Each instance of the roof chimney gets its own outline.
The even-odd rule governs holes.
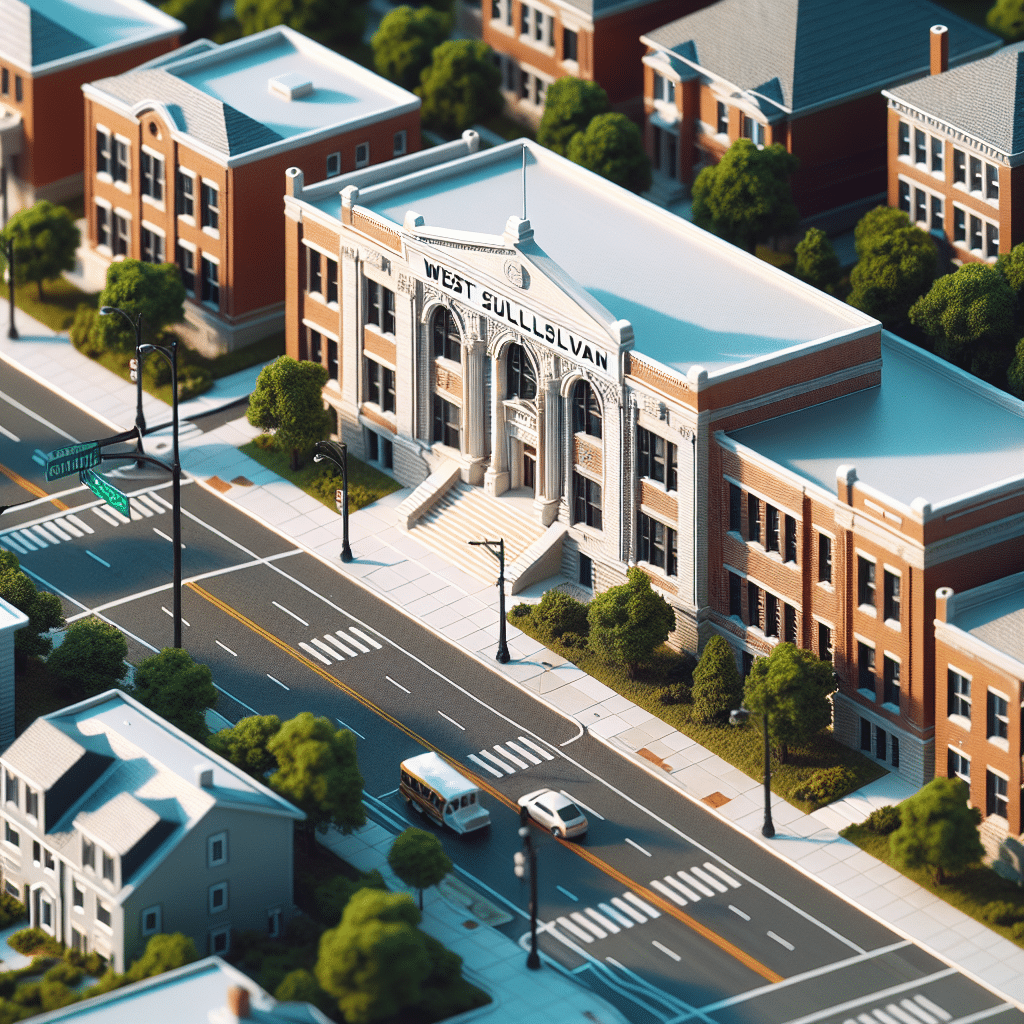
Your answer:
[[[934,75],[942,73],[948,70],[948,48],[949,44],[948,29],[945,25],[933,25],[930,30],[930,74]]]
[[[247,988],[240,986],[229,986],[227,990],[227,1011],[237,1019],[242,1020],[250,1019],[250,994]]]

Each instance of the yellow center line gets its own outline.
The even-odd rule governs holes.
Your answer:
[[[348,695],[422,746],[437,753],[489,795],[519,815],[519,808],[517,804],[460,762],[451,757],[364,696],[286,643],[195,583],[186,583],[187,587],[220,610],[275,646]],[[563,846],[668,915],[680,922],[771,983],[783,981],[783,976],[770,969],[732,943],[683,912],[675,905],[610,865],[595,854],[580,845],[559,840]]]
[[[0,465],[0,472],[22,488],[37,497],[45,498],[48,496],[46,492],[35,484],[19,475],[17,472],[1,464]],[[67,510],[71,507],[56,498],[50,498],[52,504],[61,510]]]

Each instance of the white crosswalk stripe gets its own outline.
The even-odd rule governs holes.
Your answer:
[[[507,775],[511,775],[515,773],[515,770],[487,750],[479,751],[480,756],[485,758],[503,770]]]
[[[558,917],[556,920],[558,924],[576,938],[587,943],[591,943],[594,941],[593,936],[579,927],[566,917]]]
[[[549,761],[554,759],[553,755],[533,741],[526,737],[521,736],[518,737],[519,741],[540,755],[545,760]]]
[[[588,943],[620,933],[623,929],[630,929],[661,916],[660,912],[631,892],[624,892],[621,897],[612,897],[608,903],[600,902],[596,908],[586,907],[581,910],[571,911],[568,916],[557,917],[549,929],[555,936],[559,937],[555,924],[577,940]]]
[[[382,645],[373,640],[362,631],[353,626],[347,631],[339,629],[332,633],[323,634],[322,638],[318,637],[310,638],[308,642],[301,642],[298,646],[308,653],[313,654],[325,664],[331,664],[331,660],[341,661],[358,657],[362,654],[372,654],[374,649],[381,649]],[[314,651],[313,646],[330,657],[326,658],[322,654]],[[358,634],[361,639],[357,639],[354,634]]]
[[[610,900],[614,907],[633,918],[636,923],[645,923],[649,919],[641,913],[622,898],[616,897]]]
[[[375,639],[362,630],[354,626],[351,628],[351,632],[370,644],[375,649],[382,649],[382,645]]]
[[[330,665],[331,661],[305,642],[300,642],[298,646],[322,663],[326,665]]]
[[[680,906],[685,906],[687,903],[686,899],[681,896],[666,884],[659,880],[654,880],[649,884],[662,895],[674,902]]]
[[[930,1012],[939,1019],[944,1021],[948,1021],[952,1018],[949,1013],[922,994],[918,994],[913,999],[924,1009]]]
[[[500,754],[502,758],[506,759],[516,765],[521,769],[525,769],[530,766],[524,761],[512,754],[501,745],[495,744],[493,749]]]
[[[657,918],[661,916],[661,912],[631,892],[627,892],[623,894],[623,898],[628,901],[651,918]]]
[[[340,630],[338,630],[335,635],[354,646],[363,653],[370,653],[370,648],[358,640],[350,634],[347,634]]]
[[[496,778],[500,778],[504,777],[502,773],[493,768],[480,758],[474,754],[468,755],[468,760],[470,760]]]
[[[73,525],[86,534],[93,534],[95,530],[75,514],[69,514],[64,517],[64,522]]]
[[[681,894],[692,902],[696,902],[699,898],[694,895],[682,882],[672,876],[665,876],[664,881]]]
[[[720,893],[728,892],[727,887],[706,871],[699,867],[695,867],[691,869],[693,875],[711,886]]]
[[[584,912],[588,916],[601,927],[612,934],[618,934],[622,929],[612,920],[592,908],[586,908]]]
[[[634,927],[634,921],[624,914],[605,903],[598,903],[598,907],[603,914],[624,928],[630,928]]]
[[[479,766],[486,768],[495,778],[515,774],[517,770],[523,771],[542,763],[540,759],[553,760],[553,756],[536,743],[524,736],[519,736],[516,741],[507,740],[500,744],[495,744],[488,750],[480,750],[475,754],[467,755],[467,759]],[[501,770],[501,774],[495,771],[492,765],[497,765]]]
[[[57,521],[52,521],[39,524],[39,528],[43,530],[53,542],[58,543],[72,539],[72,535],[62,529],[57,525]]]
[[[15,535],[20,543],[24,545],[28,551],[33,551],[41,549],[45,545],[25,530],[19,530]]]
[[[39,543],[41,547],[46,547],[58,543],[38,525],[27,528],[22,534],[26,533]]]
[[[574,921],[583,928],[589,930],[596,938],[601,939],[606,938],[608,933],[597,924],[589,919],[583,914],[579,912],[573,912],[568,916]]]
[[[541,763],[539,758],[538,758],[518,744],[512,741],[506,741],[506,746],[522,757],[528,760],[531,764],[535,765]]]
[[[5,547],[17,554],[26,554],[28,549],[11,534],[0,538]]]
[[[344,660],[344,656],[334,650],[317,637],[311,640],[312,644],[327,654],[336,661]]]
[[[705,896],[710,897],[715,895],[714,891],[702,882],[698,880],[691,875],[684,871],[680,871],[676,874],[687,886],[696,890]]]
[[[357,652],[343,643],[338,637],[330,634],[325,634],[324,639],[333,646],[339,649],[346,656],[353,658],[357,656]]]
[[[725,882],[730,887],[735,889],[740,887],[740,883],[734,879],[716,865],[709,862],[705,862],[704,867],[707,871],[717,876]]]
[[[896,1004],[889,1004],[885,1007],[887,1012],[902,1024],[921,1024],[918,1020]]]
[[[108,525],[117,527],[124,521],[123,517],[115,518],[113,512],[108,511],[105,507],[97,506],[92,509],[96,516]]]

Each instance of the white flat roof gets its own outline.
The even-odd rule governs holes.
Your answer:
[[[526,210],[538,245],[616,319],[627,319],[634,327],[636,351],[685,375],[692,365],[702,366],[712,375],[802,344],[871,327],[874,320],[654,205],[535,144],[527,143]],[[425,226],[501,236],[509,216],[523,213],[522,141],[518,141],[435,168],[361,190],[357,203],[400,225],[409,209],[424,216]],[[339,213],[337,193],[309,201],[334,217]]]
[[[966,494],[1011,479],[1024,479],[1024,404],[896,336],[883,332],[881,385],[729,433],[730,438],[835,494],[838,466],[853,465],[860,481],[907,506],[919,497],[936,506]]]

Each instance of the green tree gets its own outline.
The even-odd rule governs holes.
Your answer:
[[[315,973],[322,988],[337,999],[338,1008],[348,1024],[363,1024],[394,1016],[407,1007],[415,1006],[421,999],[423,985],[431,973],[432,965],[424,934],[417,928],[421,917],[410,896],[365,889],[353,894],[337,927],[325,931],[321,937]]]
[[[365,823],[366,818],[362,803],[363,780],[358,767],[355,736],[349,731],[338,729],[325,717],[315,717],[311,712],[303,712],[283,724],[268,744],[268,751],[277,761],[278,769],[270,778],[271,787],[306,813],[306,820],[298,826],[305,833],[312,847],[313,830],[326,831],[331,824],[347,833]]]
[[[996,264],[997,269],[1002,273],[1015,295],[1019,295],[1024,285],[1024,243],[1019,243],[1008,252],[999,255]]]
[[[185,292],[178,267],[172,263],[153,264],[132,259],[111,263],[107,270],[106,285],[99,298],[99,305],[121,308],[133,318],[142,313],[143,343],[153,343],[159,341],[161,333],[171,324],[184,320]],[[137,343],[134,331],[120,314],[107,314],[97,318],[96,327],[99,342],[106,348],[126,352],[133,352]]]
[[[1007,373],[1008,387],[1010,392],[1019,398],[1024,399],[1024,338],[1017,345],[1014,357],[1009,366]]]
[[[277,733],[282,725],[277,715],[256,715],[241,719],[233,726],[212,734],[206,741],[207,746],[253,777],[262,782],[267,774],[277,768],[277,762],[268,749],[269,742]]]
[[[734,654],[730,645],[721,635],[715,634],[707,641],[698,663],[693,673],[692,696],[693,705],[692,714],[696,721],[705,724],[724,722],[732,709],[738,709],[743,700],[743,681],[737,668]]]
[[[447,40],[434,49],[430,66],[424,69],[416,92],[422,99],[421,116],[425,127],[446,135],[454,135],[501,112],[504,102],[500,89],[501,73],[493,58],[493,50],[481,40]]]
[[[280,1002],[291,1002],[312,1003],[325,1012],[330,1012],[332,1001],[323,990],[312,972],[303,968],[298,968],[285,975],[274,991],[274,997]]]
[[[916,301],[909,311],[910,322],[921,329],[933,342],[935,353],[976,375],[994,382],[1000,381],[1011,358],[1016,299],[1013,290],[999,268],[982,263],[967,263],[954,273],[939,277],[928,292]]]
[[[935,246],[928,234],[915,226],[909,225],[867,236],[863,250],[850,278],[852,288],[848,303],[877,318],[890,330],[906,322],[910,306],[928,290],[935,278],[937,257]]]
[[[900,805],[901,825],[890,836],[890,851],[894,865],[902,869],[931,868],[936,884],[942,884],[948,875],[955,875],[982,859],[984,852],[977,830],[981,820],[979,809],[968,807],[969,789],[959,778],[935,778]]]
[[[825,232],[819,228],[811,227],[795,248],[795,275],[800,279],[824,291],[831,291],[841,276],[841,267],[831,242]]]
[[[452,17],[429,6],[415,8],[405,5],[390,10],[381,21],[378,30],[371,39],[375,68],[379,74],[411,91],[420,83],[422,73],[431,63],[433,50],[449,37],[452,27]]]
[[[608,661],[623,663],[630,679],[636,678],[640,666],[649,660],[655,649],[664,642],[675,625],[674,612],[665,599],[652,590],[650,579],[642,569],[634,566],[628,570],[627,583],[611,588],[595,597],[589,606],[588,617],[590,631],[588,644],[593,652]]]
[[[705,167],[697,176],[692,189],[694,223],[753,253],[757,243],[796,226],[799,216],[789,182],[790,176],[799,166],[799,160],[778,143],[759,149],[750,139],[739,139],[731,145],[717,165]]]
[[[279,25],[285,25],[325,45],[336,49],[346,45],[360,42],[366,25],[365,3],[361,0],[235,0],[235,16],[245,36]]]
[[[19,561],[13,553],[0,547],[0,597],[27,615],[29,619],[28,624],[15,632],[14,645],[16,666],[19,673],[24,671],[29,657],[45,657],[52,649],[52,641],[46,634],[49,630],[61,627],[66,623],[59,598],[50,592],[38,591],[33,581],[21,570]]]
[[[124,635],[117,627],[91,615],[69,626],[63,641],[50,656],[47,663],[50,676],[78,700],[97,694],[118,686],[127,674],[127,643]]]
[[[193,939],[181,933],[156,934],[148,940],[143,956],[132,964],[125,974],[126,981],[133,982],[156,976],[171,970],[179,968],[198,959],[198,955]]]
[[[423,910],[423,889],[439,884],[452,870],[453,864],[436,836],[421,829],[410,827],[401,833],[395,840],[388,855],[388,864],[403,883],[419,889],[419,907]]]
[[[43,199],[31,207],[20,210],[11,217],[0,235],[5,244],[14,243],[15,280],[19,283],[36,282],[40,301],[44,300],[43,281],[55,278],[62,272],[75,269],[76,250],[80,243],[80,233],[69,210]]]
[[[570,141],[567,155],[570,160],[595,172],[621,186],[637,193],[645,192],[651,186],[651,165],[644,149],[641,133],[636,124],[623,114],[611,112],[594,116],[584,131],[576,133]]]
[[[293,471],[301,466],[300,452],[310,449],[316,441],[329,437],[332,425],[331,415],[324,407],[322,389],[327,381],[327,371],[321,364],[308,361],[299,361],[284,355],[262,369],[250,398],[247,415],[248,423],[274,432],[274,440],[280,450],[290,452],[290,464]]]
[[[185,36],[188,41],[213,35],[217,31],[220,20],[220,0],[166,0],[159,4],[161,10],[186,24]]]
[[[855,250],[859,258],[863,258],[879,241],[898,229],[912,226],[909,216],[899,209],[881,206],[872,209],[859,220],[854,230],[854,242]]]
[[[598,83],[568,76],[556,80],[548,87],[545,97],[545,107],[537,132],[537,142],[566,157],[574,134],[585,131],[593,118],[609,111],[609,100],[606,92]]]
[[[989,28],[1000,35],[1009,42],[1014,42],[1024,38],[1024,0],[997,0],[987,13],[986,20]]]
[[[133,696],[153,711],[194,738],[204,742],[210,734],[205,719],[205,711],[216,704],[218,693],[212,682],[212,672],[208,666],[195,662],[184,649],[166,648],[159,653],[141,662],[136,669]]]
[[[744,703],[746,708],[759,716],[768,715],[769,734],[779,748],[781,762],[786,763],[789,745],[797,746],[807,742],[832,722],[832,706],[828,698],[836,688],[832,664],[789,642],[777,645],[769,656],[755,660],[744,686]]]

